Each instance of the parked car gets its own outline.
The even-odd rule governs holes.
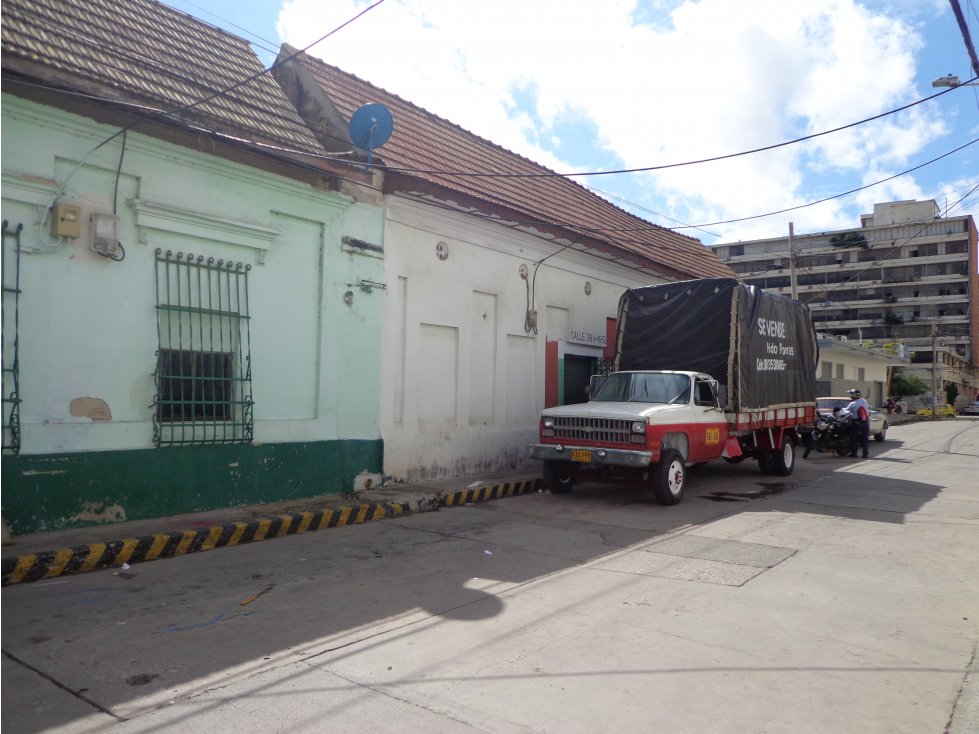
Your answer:
[[[979,401],[975,401],[967,404],[959,411],[961,415],[979,415]]]
[[[942,403],[944,404],[938,404],[937,409],[937,415],[943,417],[953,417],[957,414],[953,405]],[[933,414],[932,406],[927,406],[916,411],[916,415],[921,416],[932,416]]]
[[[869,423],[870,433],[876,441],[880,442],[885,440],[888,424],[886,416],[878,410],[872,408],[870,411]],[[824,415],[832,415],[834,408],[838,407],[841,409],[845,408],[852,400],[848,397],[822,397],[817,399],[817,413]]]

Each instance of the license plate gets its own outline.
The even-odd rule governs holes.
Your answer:
[[[571,460],[575,462],[583,462],[590,463],[592,460],[592,452],[589,450],[571,450]]]

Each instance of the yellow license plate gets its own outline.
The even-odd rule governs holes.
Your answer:
[[[592,462],[592,452],[589,450],[571,450],[571,460],[575,462]]]

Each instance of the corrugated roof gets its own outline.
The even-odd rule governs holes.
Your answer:
[[[728,266],[698,240],[658,226],[626,212],[566,177],[553,175],[549,169],[505,149],[334,66],[303,53],[294,60],[303,64],[344,119],[364,104],[375,101],[388,107],[394,119],[394,130],[388,142],[376,152],[385,165],[397,169],[414,169],[404,175],[513,211],[515,220],[559,225],[577,233],[586,231],[591,241],[654,264],[651,268],[675,277],[730,277],[734,275]],[[454,175],[440,172],[492,172],[529,175],[541,177],[483,177]],[[320,120],[319,133],[343,136],[347,131],[325,131]],[[285,44],[280,52],[280,59],[296,52]]]
[[[151,0],[3,0],[2,47],[4,73],[16,72],[33,80],[118,101],[173,111],[227,89],[256,74],[262,74],[247,83],[191,109],[175,112],[176,116],[195,125],[243,139],[318,154],[324,152],[271,75],[265,69],[247,41]]]

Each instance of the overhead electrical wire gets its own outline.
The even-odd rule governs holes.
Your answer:
[[[645,172],[695,165],[734,158],[772,150],[804,142],[872,122],[909,109],[954,91],[958,87],[953,87],[920,99],[908,104],[867,118],[834,128],[789,140],[744,151],[699,159],[673,163],[624,169],[561,173],[550,171],[534,173],[474,172],[432,169],[404,168],[389,166],[377,166],[379,168],[402,173],[419,173],[459,177],[514,178],[551,178],[556,177],[567,178]],[[979,78],[975,77],[959,85],[964,86]]]
[[[784,275],[786,265],[777,265],[762,271],[753,271],[742,274],[744,277],[757,278],[780,275]],[[964,209],[969,196],[976,192],[979,187],[970,184],[970,186],[961,188],[970,188],[969,192],[961,197],[953,206],[946,209],[944,217],[948,217],[951,213],[951,208]],[[810,266],[804,265],[797,259],[800,253],[796,252],[796,258],[797,262],[796,267],[806,272],[814,272]],[[781,260],[787,253],[770,253],[779,257],[773,258]],[[920,235],[920,232],[903,242],[902,246],[907,244],[915,237]],[[724,243],[727,245],[734,243]],[[870,267],[874,267],[872,263]]]
[[[277,59],[272,65],[246,77],[229,86],[211,93],[199,99],[168,110],[163,110],[162,114],[175,116],[222,96],[226,96],[231,92],[260,77],[270,73],[276,68],[289,61],[325,40],[357,20],[382,4],[387,0],[376,0],[374,2],[343,23],[304,47],[281,59]],[[120,135],[143,122],[142,117],[122,127],[116,132],[99,143],[91,152],[95,151]]]
[[[185,5],[195,8],[224,23],[261,42],[250,41],[248,42],[270,53],[276,53],[275,42],[261,36],[202,6],[188,0],[179,0]],[[169,7],[175,11],[190,15],[190,14],[168,3],[160,2],[165,6]],[[201,20],[195,16],[191,16],[197,20]]]
[[[979,142],[977,138],[937,157],[894,175],[867,185],[790,208],[723,221],[693,225],[681,224],[670,229],[701,229],[705,227],[762,218],[809,207],[865,190],[915,171],[941,160]],[[523,225],[544,224],[577,230],[579,233],[602,234],[652,231],[664,228],[651,222],[648,226],[624,228],[583,227],[578,224],[553,220],[545,221],[539,218],[527,219],[509,219],[505,221],[496,216],[484,215],[478,212],[469,212],[469,214],[490,222],[514,228]],[[214,136],[284,154],[299,155],[314,159],[350,164],[350,160],[331,155],[317,154],[277,145],[246,140],[192,123],[194,128]],[[25,86],[59,92],[66,95],[119,105],[164,115],[170,114],[165,110],[79,92],[75,92],[32,82],[20,81]],[[610,238],[614,244],[642,244],[636,240]],[[612,194],[598,192],[619,200],[631,206],[639,206]],[[341,174],[333,172],[340,179],[349,180]],[[507,205],[505,201],[497,199],[496,204]],[[751,274],[760,276],[772,271]],[[183,124],[191,124],[179,118]],[[714,233],[706,232],[713,236],[719,236]]]
[[[740,222],[781,214],[809,207],[862,191],[901,177],[948,157],[978,142],[979,138],[975,138],[967,143],[930,160],[906,170],[875,182],[837,194],[800,205],[757,215],[681,227],[676,227],[673,229],[694,228],[700,228]]]
[[[514,174],[494,172],[459,172],[404,168],[381,165],[373,166],[381,170],[424,173],[458,176],[560,178],[652,171],[715,161],[762,152],[802,142],[877,120],[905,110],[948,93],[951,88],[909,104],[856,122],[791,140],[746,151],[691,161],[636,168],[578,173],[564,173],[550,172],[534,174]],[[698,229],[712,236],[719,236],[714,233],[706,232],[705,227],[727,224],[772,216],[804,208],[858,192],[905,175],[951,155],[979,141],[977,139],[933,159],[895,175],[867,185],[808,203],[776,211],[728,220],[699,224],[680,224],[669,229]],[[194,102],[169,110],[159,110],[136,105],[132,106],[170,116],[174,116],[220,96],[225,95],[303,53],[386,1],[378,0],[352,18],[310,44],[283,59],[278,60],[268,68]],[[349,164],[349,159],[339,157],[350,153],[324,155],[273,145],[244,140],[215,131],[208,131],[213,134],[271,150]],[[662,228],[651,223],[649,227],[629,228],[584,228],[570,223],[544,222],[553,226],[571,227],[581,232],[603,233],[652,230]],[[101,142],[91,153],[140,122],[136,120]],[[639,209],[643,207],[605,192],[598,192]],[[539,218],[524,223],[542,223]],[[490,221],[500,222],[497,218],[487,217]],[[119,100],[105,100],[118,104]],[[97,99],[92,95],[79,95]],[[621,246],[613,237],[609,239]],[[659,216],[663,215],[647,210]]]
[[[828,289],[823,289],[823,293],[804,302],[806,303],[812,303],[820,298],[824,298],[831,293],[859,278],[859,276],[882,263],[892,255],[913,240],[920,236],[934,223],[941,220],[941,216],[936,218],[926,223],[916,232],[907,238],[902,243],[896,245],[862,269],[853,274],[852,276]],[[968,193],[961,197],[951,208],[953,209],[959,206],[973,193],[979,190],[979,183],[972,187]]]
[[[785,141],[743,151],[687,161],[631,168],[565,173],[550,171],[535,173],[522,173],[458,171],[434,169],[426,169],[376,165],[377,169],[398,172],[467,177],[510,178],[571,178],[654,171],[718,161],[764,152],[804,142],[881,119],[909,109],[954,91],[958,87],[952,87],[902,106],[856,121],[830,129]],[[176,115],[224,95],[271,71],[317,45],[385,2],[385,0],[377,0],[351,18],[311,43],[282,59],[278,59],[266,69],[251,75],[225,88],[198,100],[167,111],[170,115]],[[257,38],[262,37],[225,20],[231,25]],[[977,76],[957,86],[966,86],[977,80]]]
[[[163,112],[164,115],[176,116],[216,98],[223,96],[268,73],[277,67],[287,62],[338,32],[385,2],[387,0],[377,0],[346,21],[303,48],[284,58],[278,59],[271,66],[253,74],[223,89],[214,92],[200,99]],[[51,244],[42,240],[40,232],[48,225],[46,221],[54,203],[73,177],[89,157],[113,140],[145,121],[145,118],[137,118],[102,140],[85,154],[54,192],[47,206],[38,228],[39,241],[45,249],[50,249]],[[91,42],[98,44],[95,39],[87,39]]]

